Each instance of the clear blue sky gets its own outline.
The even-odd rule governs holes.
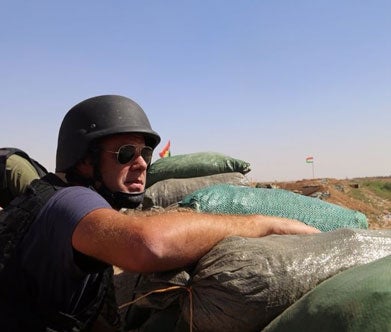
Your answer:
[[[250,179],[256,181],[298,180],[312,177],[311,164],[305,164],[305,157],[314,156],[315,177],[344,178],[391,175],[391,1],[330,0],[312,1],[215,0],[207,1],[135,1],[131,0],[2,1],[0,16],[1,67],[0,78],[1,146],[16,146],[24,149],[54,171],[57,134],[63,115],[75,104],[87,98],[102,94],[121,94],[132,98],[144,108],[154,128],[163,138],[158,150],[170,139],[172,155],[206,151],[224,153],[251,163]]]

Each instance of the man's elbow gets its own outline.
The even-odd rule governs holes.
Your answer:
[[[142,273],[150,272],[154,272],[171,269],[172,261],[175,260],[175,254],[173,253],[172,246],[169,245],[169,241],[165,238],[163,234],[154,232],[148,232],[142,236],[137,240],[138,244],[135,244],[130,241],[130,246],[129,250],[133,252],[133,258],[130,260],[126,260],[124,269]]]

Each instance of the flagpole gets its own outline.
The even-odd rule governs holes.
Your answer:
[[[314,162],[312,162],[312,177],[314,180]]]
[[[311,156],[306,158],[306,163],[311,163],[312,165],[312,177],[314,180],[314,158]]]

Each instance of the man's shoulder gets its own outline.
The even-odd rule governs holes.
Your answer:
[[[80,195],[91,198],[103,199],[103,197],[97,192],[93,189],[88,187],[75,185],[69,185],[71,186],[66,186],[58,189],[56,193],[56,196],[62,197],[63,196],[71,197],[74,195]]]
[[[6,168],[10,170],[18,170],[19,173],[24,174],[28,173],[29,174],[33,174],[35,179],[39,177],[38,173],[35,168],[28,160],[21,156],[17,154],[11,154],[7,159],[6,164]]]
[[[49,200],[46,205],[46,208],[53,208],[53,207],[64,210],[75,210],[86,211],[98,208],[111,208],[108,202],[98,193],[94,190],[90,188],[82,186],[68,186],[58,189],[56,192]]]

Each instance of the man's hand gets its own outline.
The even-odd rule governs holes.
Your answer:
[[[291,234],[310,234],[321,233],[321,231],[311,226],[309,226],[302,222],[295,220],[284,218],[279,217],[263,216],[259,216],[261,222],[269,224],[269,234],[278,234],[282,235]]]

